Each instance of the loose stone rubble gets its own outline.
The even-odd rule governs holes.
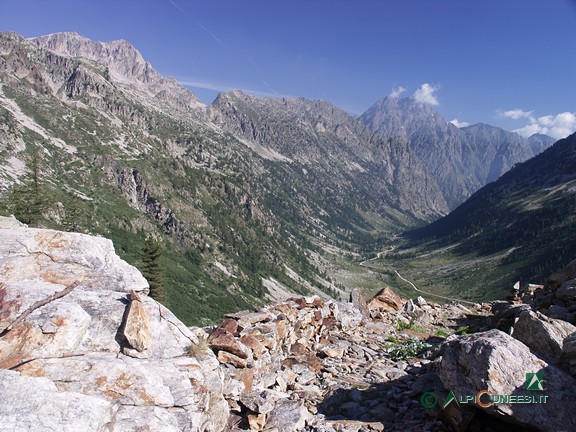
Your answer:
[[[321,431],[396,431],[565,430],[576,430],[571,416],[576,398],[576,327],[549,312],[561,300],[568,309],[576,303],[569,293],[570,274],[547,294],[553,301],[545,303],[537,289],[516,296],[514,301],[470,306],[431,303],[422,298],[402,299],[389,288],[382,289],[373,299],[365,302],[359,289],[352,290],[349,302],[325,301],[317,297],[295,297],[263,309],[230,314],[222,324],[208,329],[187,328],[171,312],[147,296],[147,284],[137,270],[117,258],[109,240],[77,234],[25,228],[12,219],[0,218],[0,400],[0,431],[86,430],[103,431]],[[448,403],[449,392],[462,396],[482,390],[503,395],[546,395],[550,403],[537,405]],[[527,374],[543,373],[546,389],[526,392]]]
[[[269,430],[290,431],[303,430],[332,431],[404,431],[408,430],[443,431],[449,430],[437,417],[437,413],[423,407],[420,401],[421,394],[428,391],[444,391],[431,359],[419,358],[392,360],[386,348],[401,345],[413,338],[439,343],[443,340],[437,333],[452,332],[468,320],[467,314],[472,315],[473,325],[481,325],[489,312],[489,305],[477,305],[471,310],[460,305],[439,306],[420,299],[412,303],[411,312],[384,313],[379,307],[370,311],[380,319],[362,319],[363,314],[350,303],[325,302],[316,297],[299,297],[253,312],[231,314],[228,319],[206,336],[222,365],[225,376],[224,395],[231,408],[230,430]],[[379,302],[387,304],[382,294],[399,298],[388,288],[385,293],[379,293]],[[356,293],[351,298],[365,304]],[[280,426],[278,418],[290,418]],[[409,325],[398,325],[406,320]]]

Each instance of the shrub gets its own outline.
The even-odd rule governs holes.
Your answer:
[[[429,344],[416,338],[410,338],[400,343],[387,345],[383,348],[388,354],[389,358],[394,361],[406,360],[404,359],[415,357],[428,350],[433,346]]]
[[[195,358],[201,357],[206,354],[206,353],[209,349],[209,345],[207,339],[199,337],[197,343],[191,343],[187,350],[187,355],[193,357],[197,357]]]

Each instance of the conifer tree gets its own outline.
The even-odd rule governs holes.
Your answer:
[[[42,220],[44,211],[47,209],[49,201],[47,192],[41,179],[41,173],[40,156],[38,150],[34,150],[31,158],[29,170],[25,176],[22,183],[13,186],[7,197],[7,206],[17,219],[26,224],[33,226],[38,226]]]
[[[68,193],[63,200],[64,213],[62,219],[62,224],[66,231],[73,232],[80,232],[86,223],[86,213],[81,203],[79,198],[70,193]]]
[[[148,235],[145,240],[144,246],[141,251],[141,270],[143,275],[148,281],[150,288],[150,297],[160,302],[165,303],[166,301],[166,297],[164,289],[164,268],[161,263],[162,250],[159,242],[149,235]]]

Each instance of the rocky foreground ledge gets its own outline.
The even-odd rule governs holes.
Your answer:
[[[427,303],[424,299],[403,300],[386,288],[366,304],[356,289],[349,303],[299,297],[257,311],[232,314],[220,326],[209,329],[187,328],[170,311],[147,296],[148,285],[139,272],[117,257],[109,240],[81,234],[26,228],[10,217],[0,219],[0,431],[216,431],[233,430],[300,431],[451,431],[510,430],[575,431],[573,413],[576,406],[576,326],[556,317],[558,302],[542,302],[542,294],[523,303],[505,302],[470,307]],[[570,313],[576,301],[569,288],[576,285],[576,274],[566,274],[561,284],[542,290],[549,298],[561,285],[562,312]],[[476,404],[466,398],[487,391]]]

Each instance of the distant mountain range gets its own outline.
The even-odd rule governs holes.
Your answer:
[[[369,128],[384,137],[393,137],[408,142],[409,146],[420,158],[436,182],[450,208],[454,208],[482,186],[495,180],[512,167],[515,163],[524,161],[540,153],[554,142],[553,138],[541,134],[526,139],[516,134],[485,124],[478,124],[460,129],[448,122],[430,106],[417,102],[411,98],[385,98],[377,102],[359,117]]]
[[[25,181],[39,158],[42,185],[51,204],[44,212],[44,226],[61,227],[75,217],[73,226],[111,238],[122,256],[137,265],[146,234],[152,234],[163,244],[167,283],[172,309],[187,323],[201,323],[222,317],[223,313],[286,297],[295,292],[339,296],[349,288],[326,274],[326,255],[344,256],[369,251],[401,232],[438,219],[518,162],[528,159],[550,145],[553,139],[541,135],[528,140],[485,124],[459,129],[447,122],[430,107],[408,99],[382,99],[357,119],[327,102],[298,99],[260,99],[238,91],[223,93],[208,107],[182,85],[157,73],[135,48],[125,41],[95,42],[73,33],[61,33],[30,39],[8,32],[0,34],[0,181],[6,214],[14,208],[9,198],[14,185]]]

